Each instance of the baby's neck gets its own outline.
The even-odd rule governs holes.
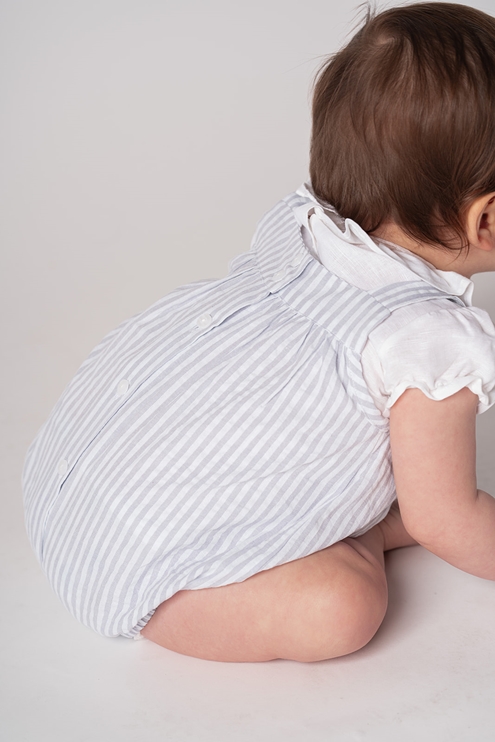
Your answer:
[[[485,254],[478,255],[478,251],[471,249],[468,256],[465,251],[461,252],[440,247],[436,247],[414,240],[394,223],[385,223],[372,233],[373,237],[385,240],[410,251],[422,258],[439,270],[456,272],[468,278],[475,273],[494,270],[495,266],[488,266]],[[492,255],[491,263],[495,262]]]

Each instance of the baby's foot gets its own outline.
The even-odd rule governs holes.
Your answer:
[[[395,500],[387,516],[378,525],[382,531],[384,539],[384,551],[416,544],[418,542],[410,536],[404,527],[397,500]]]

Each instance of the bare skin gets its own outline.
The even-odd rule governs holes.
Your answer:
[[[255,662],[280,658],[304,661],[315,661],[340,656],[358,650],[370,640],[382,622],[387,606],[387,586],[384,565],[384,551],[417,543],[404,529],[398,506],[394,505],[384,520],[360,537],[346,539],[314,554],[257,574],[243,582],[216,588],[180,592],[160,605],[142,632],[145,637],[167,648],[183,654],[216,661]]]
[[[495,271],[495,192],[491,192],[472,201],[465,215],[465,226],[470,248],[469,252],[465,251],[459,252],[420,243],[412,239],[397,225],[392,222],[385,222],[372,235],[384,239],[403,247],[423,258],[440,270],[456,272],[468,278],[477,273]],[[445,237],[451,238],[455,237],[446,230]]]

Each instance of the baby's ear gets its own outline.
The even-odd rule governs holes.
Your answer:
[[[467,217],[467,233],[470,245],[489,251],[495,249],[495,193],[491,193],[475,199],[468,208]]]

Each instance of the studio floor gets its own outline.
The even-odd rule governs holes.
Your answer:
[[[23,529],[18,478],[22,446],[4,438],[10,456],[2,476],[2,610],[1,693],[0,740],[7,742],[147,742],[190,740],[201,742],[263,741],[414,742],[420,739],[435,742],[492,742],[495,717],[493,698],[495,687],[495,585],[460,572],[419,547],[410,547],[387,555],[391,605],[382,627],[368,646],[351,656],[315,664],[276,661],[263,664],[221,664],[177,655],[145,640],[107,639],[92,633],[74,621],[53,595],[31,551]]]

